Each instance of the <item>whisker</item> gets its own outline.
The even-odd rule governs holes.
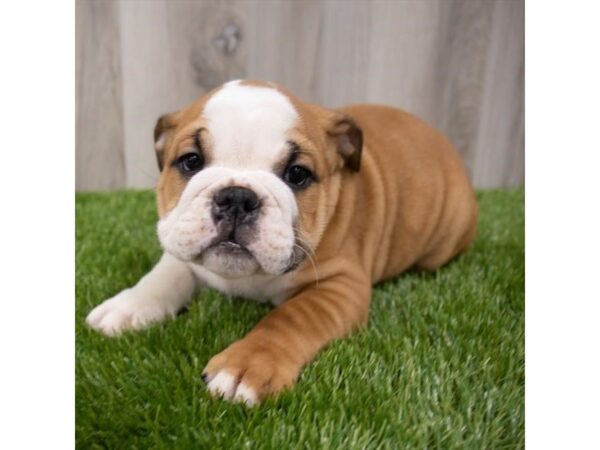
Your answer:
[[[315,275],[316,283],[317,288],[319,284],[319,278],[320,280],[316,263],[313,258],[307,250],[300,245],[294,243],[294,246],[300,249],[308,258],[308,259],[311,263]]]
[[[318,259],[313,249],[308,243],[308,241],[304,235],[303,231],[297,227],[293,225],[293,229],[295,233],[297,244],[295,241],[294,246],[299,248],[308,258],[312,265],[316,280],[316,285],[318,286],[320,278],[318,270]]]
[[[293,227],[293,228],[296,233],[296,238],[298,242],[302,244],[305,248],[304,249],[310,252],[316,259],[316,255],[309,244],[308,245],[307,239],[302,236],[303,231],[295,227]]]

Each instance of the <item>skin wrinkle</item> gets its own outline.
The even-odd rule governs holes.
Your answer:
[[[268,186],[264,186],[269,192],[271,195],[271,197],[275,199],[277,206],[280,210],[282,209],[281,205],[278,200],[276,196],[275,197],[271,191],[270,191]],[[293,224],[292,226],[294,229],[294,243],[298,242],[297,239],[297,234]],[[282,270],[282,274],[286,272],[287,272],[289,266]],[[294,258],[294,254],[293,251],[291,256],[290,254],[290,258],[293,259]],[[292,217],[292,222],[294,223],[296,219],[296,217]],[[299,266],[302,262],[302,260],[301,259],[298,263]]]
[[[390,228],[393,227],[393,222],[389,221],[385,224],[385,228],[381,234],[382,238],[378,241],[377,254],[381,255],[385,254],[387,258],[379,258],[374,260],[370,259],[366,253],[368,250],[368,246],[364,246],[360,260],[368,262],[368,266],[364,268],[369,272],[373,273],[375,279],[380,278],[382,270],[388,263],[388,252],[384,252],[383,249],[389,249],[390,245],[388,240],[386,240],[386,236],[391,236]],[[374,208],[381,216],[385,210],[388,214],[395,215],[398,205],[393,202],[388,201],[383,178],[373,175],[373,192],[370,197],[376,202],[378,207]],[[363,157],[367,167],[372,166],[371,171],[375,174],[385,173],[382,169],[380,164],[376,157],[367,152]],[[375,217],[374,220],[380,223],[379,217]]]
[[[285,143],[291,147],[287,154],[283,154],[279,160],[275,162],[272,168],[273,173],[278,174],[282,179],[286,169],[294,163],[306,166],[309,169],[314,172],[314,154],[310,151],[305,150],[299,146],[296,142],[290,139]],[[311,163],[307,164],[302,157],[309,159]],[[318,178],[314,181],[318,182]]]
[[[297,309],[298,313],[298,319],[294,319],[294,315],[288,314],[287,313],[287,317],[296,325],[296,329],[300,331],[304,328],[303,324],[308,323],[312,323],[316,329],[312,330],[311,336],[318,335],[323,337],[327,335],[327,331],[329,328],[326,324],[320,323],[320,321],[315,319],[315,310],[307,304],[299,304]],[[309,320],[302,321],[300,315]]]

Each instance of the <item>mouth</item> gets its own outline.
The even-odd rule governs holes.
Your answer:
[[[226,240],[213,245],[208,248],[214,248],[217,252],[230,255],[232,257],[240,257],[247,256],[252,257],[252,255],[248,249],[244,246],[234,241],[230,240]]]
[[[251,252],[243,245],[232,240],[223,240],[212,244],[194,258],[195,263],[202,263],[205,259],[207,255],[232,258],[254,258]]]
[[[213,244],[195,258],[194,262],[203,266],[211,271],[227,278],[236,278],[253,274],[259,269],[259,265],[253,254],[244,246],[235,241],[225,240]]]

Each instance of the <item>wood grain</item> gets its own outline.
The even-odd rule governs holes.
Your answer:
[[[81,190],[115,189],[125,186],[124,143],[124,130],[122,106],[120,40],[116,2],[112,1],[89,0],[76,2],[76,189]]]
[[[521,1],[503,1],[494,3],[492,35],[485,71],[483,102],[474,156],[474,183],[481,187],[515,186],[524,183],[524,6]]]
[[[244,28],[247,51],[247,66],[246,77],[256,79],[266,79],[279,83],[293,90],[295,94],[308,100],[317,100],[316,84],[319,73],[317,58],[322,32],[322,2],[303,0],[294,2],[271,0],[254,0],[245,3]]]
[[[96,2],[88,0],[84,4],[103,13],[78,15],[78,49],[86,44],[86,54],[78,50],[78,97],[88,99],[87,107],[78,109],[78,175],[95,173],[96,178],[81,177],[77,189],[153,186],[158,174],[152,149],[151,130],[158,115],[180,108],[211,88],[227,80],[242,77],[273,80],[284,85],[306,100],[330,106],[366,102],[390,104],[417,114],[447,134],[459,150],[477,187],[509,187],[524,183],[524,0],[259,0],[201,1],[175,0]],[[96,78],[79,69],[94,64],[111,76]],[[90,29],[109,35],[99,48],[89,38]],[[105,143],[87,143],[98,139],[98,124],[105,131]],[[111,82],[114,96],[98,98]],[[92,107],[95,101],[105,102],[97,110]]]
[[[155,184],[158,174],[153,150],[152,131],[157,118],[165,113],[174,111],[189,103],[198,96],[223,82],[243,75],[243,62],[240,58],[241,51],[225,54],[216,43],[219,35],[228,24],[238,24],[237,3],[232,2],[160,1],[121,1],[119,5],[122,36],[123,95],[126,165],[126,186],[131,187],[149,187]]]

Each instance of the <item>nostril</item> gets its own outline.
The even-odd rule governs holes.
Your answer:
[[[257,195],[250,189],[235,186],[223,189],[216,194],[213,199],[214,204],[219,212],[227,214],[248,214],[256,210],[260,207],[260,201]]]
[[[232,196],[230,195],[230,191],[225,190],[221,190],[214,198],[214,201],[217,206],[222,207],[230,206],[230,205],[232,201]]]
[[[260,202],[257,196],[255,194],[254,198],[250,198],[245,201],[243,206],[245,211],[249,213],[259,208],[260,206]]]

